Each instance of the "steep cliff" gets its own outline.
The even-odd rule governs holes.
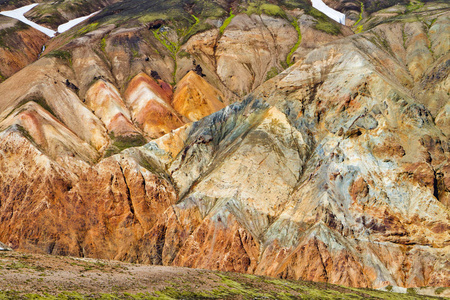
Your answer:
[[[135,6],[126,1],[109,6],[89,22],[51,39],[43,56],[0,84],[0,241],[15,249],[54,254],[116,259],[144,263],[232,271],[294,279],[320,281],[356,287],[383,287],[450,286],[450,219],[449,60],[449,4],[429,3],[415,10],[401,5],[374,12],[361,20],[362,32],[354,35],[350,28],[329,20],[303,2],[268,4],[197,2],[158,2],[152,7],[140,2]]]

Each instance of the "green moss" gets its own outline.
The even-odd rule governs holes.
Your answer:
[[[328,34],[337,35],[341,33],[340,28],[337,23],[332,20],[329,18],[324,14],[318,10],[314,8],[310,8],[306,13],[312,16],[316,19],[315,29],[328,33]]]
[[[94,22],[96,23],[90,23],[78,30],[76,36],[81,36],[92,31],[93,31],[98,28],[99,24],[100,23]]]
[[[261,12],[269,16],[277,17],[287,19],[287,16],[285,12],[280,6],[274,4],[264,3],[266,4],[262,4],[260,7]]]
[[[445,287],[438,287],[440,288],[436,288],[435,293],[436,295],[440,295],[441,294],[447,289],[449,288]]]
[[[407,13],[415,11],[423,7],[424,5],[425,4],[418,0],[410,0],[410,1],[407,5],[406,13],[407,11]]]
[[[227,15],[227,11],[225,10],[219,5],[216,2],[210,1],[196,0],[196,4],[198,5],[200,1],[201,1],[200,9],[197,11],[195,13],[203,18],[219,19],[223,18]]]
[[[146,141],[144,137],[140,135],[122,136],[115,136],[114,132],[110,132],[109,136],[112,142],[112,145],[117,148],[119,152],[125,149],[132,147],[136,147],[144,145]]]
[[[67,22],[66,16],[69,14],[75,17],[79,17],[88,15],[98,10],[105,5],[105,0],[58,0],[56,1],[44,1],[38,6],[33,9],[33,15],[31,18],[31,20],[37,23],[46,25],[55,29],[57,25]]]
[[[250,16],[250,15],[254,14],[258,15],[261,14],[260,8],[258,4],[254,2],[250,2],[245,12],[246,14]]]
[[[178,64],[177,60],[178,54],[182,45],[186,40],[188,38],[193,34],[195,28],[201,20],[194,15],[190,16],[196,21],[188,27],[184,27],[182,23],[177,24],[173,27],[177,28],[171,30],[175,30],[177,37],[175,41],[169,38],[167,29],[161,28],[152,31],[154,36],[168,51],[170,55],[174,62],[174,70],[172,74],[172,85],[176,85],[176,75]]]
[[[230,8],[230,13],[229,15],[224,21],[222,25],[219,30],[220,31],[220,35],[223,35],[224,32],[227,27],[230,23],[231,21],[235,16]]]
[[[292,65],[292,61],[291,60],[292,56],[298,48],[300,45],[302,38],[301,31],[296,18],[295,17],[291,23],[297,31],[298,37],[296,44],[292,47],[289,53],[286,58],[286,62],[287,66],[291,66]]]
[[[70,62],[71,63],[72,56],[70,52],[65,50],[55,50],[45,55],[45,57],[53,57]]]
[[[288,18],[285,11],[279,6],[271,3],[263,3],[260,1],[256,2],[251,2],[247,7],[245,13],[250,16],[250,15],[254,14],[259,15],[264,14],[270,16],[281,18],[288,19]]]
[[[354,29],[356,27],[355,33],[359,33],[363,31],[363,25],[357,25],[362,21],[363,17],[364,9],[364,4],[361,0],[360,4],[361,8],[359,16],[359,18],[355,24],[353,25]]]
[[[161,13],[156,13],[150,12],[148,13],[143,15],[138,18],[138,20],[142,23],[149,23],[157,20],[161,20],[168,19],[169,16],[167,14]]]
[[[23,43],[18,37],[17,32],[23,30],[30,28],[29,26],[21,22],[15,22],[17,23],[13,26],[0,30],[0,47],[8,49],[15,49],[23,47],[19,44]]]
[[[277,68],[276,67],[272,67],[267,73],[266,77],[266,81],[274,77],[279,73]]]
[[[337,35],[340,33],[340,28],[334,24],[330,22],[326,22],[320,21],[315,25],[315,29],[328,33],[328,34]]]
[[[181,58],[190,58],[191,56],[191,54],[185,51],[181,51],[178,53],[178,57]]]
[[[104,36],[101,40],[100,47],[102,52],[105,53],[106,53],[106,39]]]

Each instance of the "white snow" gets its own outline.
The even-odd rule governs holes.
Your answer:
[[[2,15],[16,19],[42,32],[50,37],[54,37],[58,31],[58,33],[64,32],[84,21],[89,18],[98,13],[99,11],[93,13],[87,16],[81,17],[71,20],[66,23],[60,25],[57,31],[52,30],[48,28],[42,26],[25,18],[24,14],[31,10],[33,8],[39,4],[37,3],[32,4],[13,10],[0,12],[0,15]]]
[[[44,27],[33,22],[29,20],[24,17],[24,14],[39,4],[36,3],[32,4],[13,10],[0,12],[0,15],[3,15],[9,17],[14,18],[38,30],[42,32],[50,37],[54,37],[56,33],[56,32],[50,29]]]
[[[97,11],[87,16],[80,17],[69,21],[66,23],[59,25],[57,32],[62,33],[66,31],[84,21],[88,19],[99,12],[101,11]]]
[[[333,9],[328,6],[321,0],[311,0],[312,2],[312,6],[326,15],[337,22],[345,25],[345,14],[339,12]]]

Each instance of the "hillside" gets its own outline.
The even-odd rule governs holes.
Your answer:
[[[335,299],[441,299],[443,298],[419,295],[423,293],[437,293],[441,296],[448,295],[448,289],[410,289],[402,294],[391,292],[363,289],[347,288],[330,284],[277,279],[266,277],[233,273],[218,272],[198,269],[152,266],[117,262],[104,260],[19,253],[0,253],[0,268],[3,280],[0,280],[0,299],[151,299]]]
[[[51,39],[8,19],[0,29],[2,37],[0,69],[4,80],[0,85],[0,241],[16,250],[44,254],[109,259],[143,264],[207,269],[366,288],[450,287],[450,99],[450,5],[444,1],[393,3],[386,1],[341,2],[330,1],[329,5],[346,13],[346,26],[333,21],[304,1],[134,1],[101,1],[79,14],[83,16],[101,8],[100,12],[83,23]],[[42,11],[48,3],[44,1],[28,14],[44,26],[49,20]],[[62,16],[71,0],[64,0],[56,8]],[[52,21],[53,28],[78,14]],[[20,57],[26,50],[33,53],[29,62]]]

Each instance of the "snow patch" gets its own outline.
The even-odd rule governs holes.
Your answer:
[[[62,33],[68,30],[82,22],[88,19],[96,14],[100,12],[101,11],[97,11],[87,16],[80,17],[69,21],[66,23],[59,25],[57,32]]]
[[[61,33],[66,31],[88,19],[99,12],[99,11],[93,13],[87,16],[77,18],[69,21],[63,24],[59,25],[58,30],[56,31],[42,26],[25,18],[24,14],[40,4],[36,3],[32,4],[13,10],[0,12],[0,15],[2,15],[16,19],[42,32],[50,37],[54,37],[57,33]]]
[[[25,18],[24,15],[26,13],[39,4],[36,3],[32,4],[13,10],[0,12],[0,15],[2,15],[16,19],[42,32],[48,36],[50,37],[54,37],[56,33],[55,31],[42,26]]]
[[[333,9],[328,6],[321,0],[311,0],[312,4],[312,6],[326,15],[337,22],[345,25],[345,14],[339,12]]]

